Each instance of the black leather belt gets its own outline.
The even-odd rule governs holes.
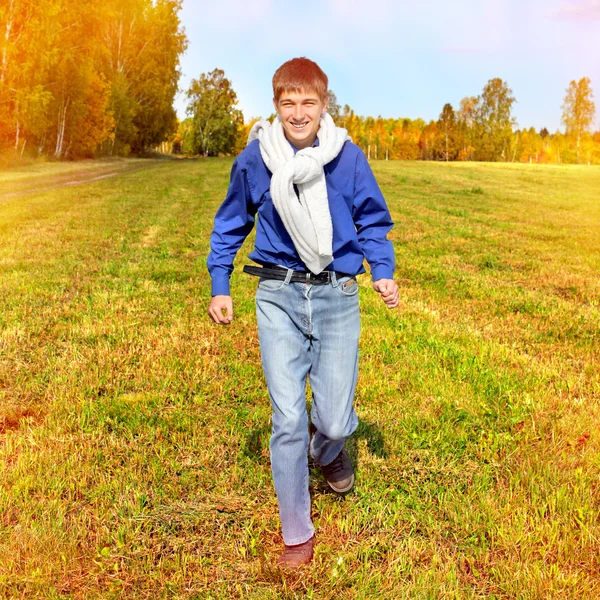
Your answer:
[[[269,266],[257,267],[249,265],[245,265],[242,270],[248,274],[269,279],[281,280],[285,280],[288,273],[288,269],[276,266]],[[330,284],[331,280],[332,271],[324,271],[317,275],[307,271],[293,271],[290,282],[320,285]],[[348,276],[345,273],[335,272],[336,278]]]

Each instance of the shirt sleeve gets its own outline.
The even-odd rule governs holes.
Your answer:
[[[237,159],[232,166],[228,191],[225,199],[215,216],[213,229],[210,240],[211,251],[207,260],[208,269],[212,279],[212,295],[230,295],[230,277],[233,270],[233,262],[237,252],[252,229],[254,225],[256,210],[253,204],[247,179],[247,171],[240,166]]]
[[[358,239],[371,270],[372,280],[376,281],[383,278],[392,280],[395,267],[394,251],[392,242],[387,239],[387,234],[394,225],[386,203],[364,154],[361,150],[357,158],[355,170],[355,181],[353,211],[353,219],[357,229]]]

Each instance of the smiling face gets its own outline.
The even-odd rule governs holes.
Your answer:
[[[326,110],[328,102],[320,99],[316,92],[285,92],[281,94],[278,100],[273,99],[275,109],[282,122],[286,137],[298,150],[312,146],[316,138],[321,116]]]

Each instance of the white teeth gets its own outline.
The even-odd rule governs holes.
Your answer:
[[[295,128],[300,129],[304,128],[307,124],[308,123],[297,124],[291,123],[291,125]]]

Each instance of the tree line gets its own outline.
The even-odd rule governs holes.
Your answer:
[[[161,142],[177,129],[177,119],[173,104],[179,78],[179,59],[188,44],[178,16],[183,0],[2,0],[0,7],[0,150],[11,149],[19,155],[47,155],[59,158],[75,158],[140,152]]]
[[[457,110],[449,103],[444,105],[438,119],[427,122],[422,119],[367,117],[356,115],[349,105],[341,107],[334,93],[329,91],[329,111],[337,125],[346,128],[353,141],[361,147],[369,159],[412,159],[450,161],[485,161],[600,164],[600,132],[591,132],[596,114],[590,78],[571,81],[566,91],[562,111],[562,121],[566,132],[518,128],[512,110],[516,100],[507,83],[498,77],[488,81],[480,95],[463,98]],[[189,101],[187,112],[189,116],[181,122],[173,140],[173,151],[178,153],[210,155],[239,153],[245,145],[248,133],[256,118],[245,124],[237,105],[237,97],[231,83],[219,68],[193,81],[187,93]]]
[[[173,104],[180,76],[179,61],[188,44],[179,17],[182,0],[4,0],[0,1],[0,151],[11,149],[19,156],[28,155],[73,159],[93,156],[138,154],[150,148],[202,156],[237,153],[244,148],[249,130],[257,119],[244,122],[233,86],[222,70],[216,69],[193,80],[186,93],[188,99],[187,118],[178,123]],[[459,106],[444,105],[437,120],[359,116],[346,104],[342,108],[330,90],[329,110],[337,124],[345,128],[370,159],[473,160],[600,164],[600,133],[591,131],[596,112],[589,78],[569,83],[562,108],[565,132],[517,128],[512,112],[515,99],[507,83],[498,78],[489,80],[479,96],[464,97]]]

